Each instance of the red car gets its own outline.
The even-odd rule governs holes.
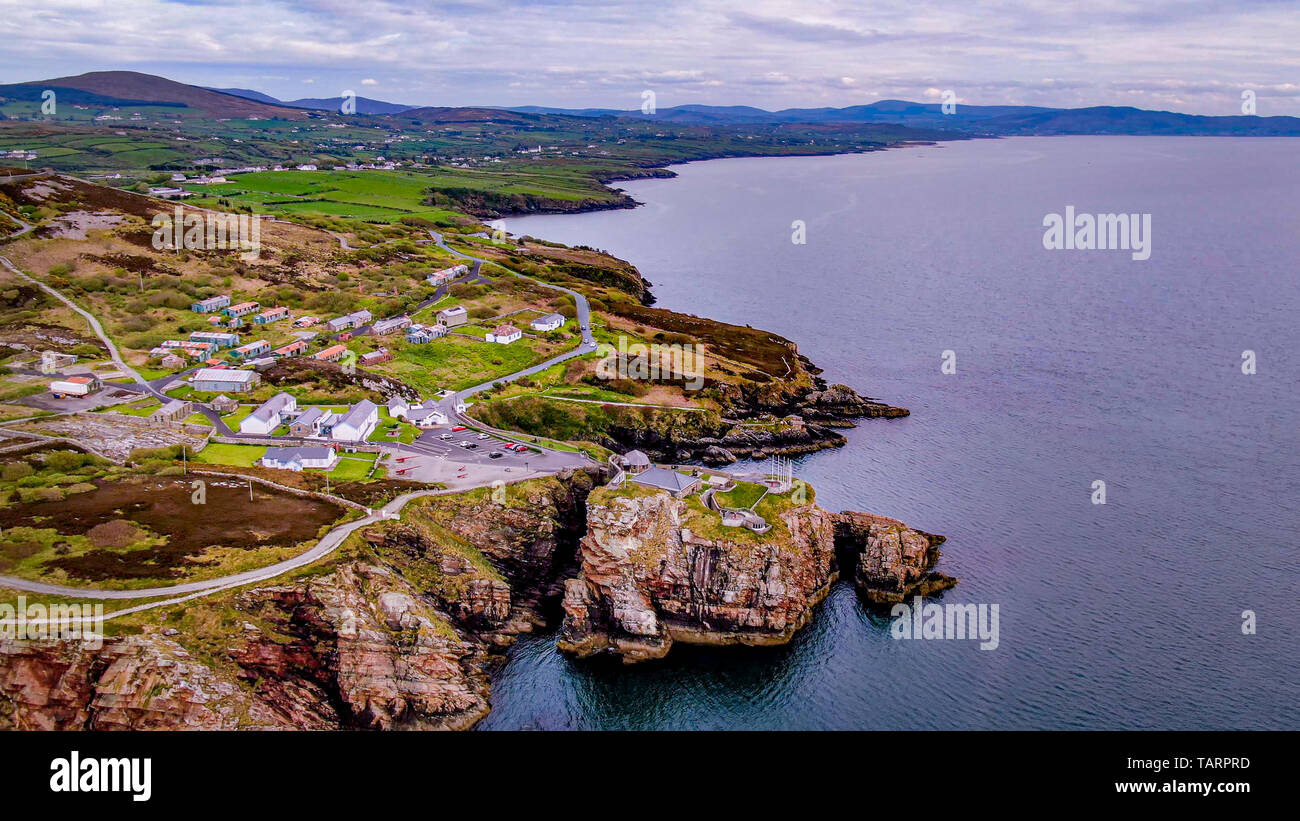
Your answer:
[[[503,447],[508,450],[514,450],[516,446],[514,443],[506,443]]]
[[[451,428],[451,432],[459,432],[467,430],[467,427],[462,425],[463,426],[455,426]]]

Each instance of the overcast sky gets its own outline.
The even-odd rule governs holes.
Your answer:
[[[392,102],[426,105],[526,105],[639,109],[642,89],[655,90],[659,108],[685,103],[744,104],[768,108],[856,105],[886,98],[936,101],[946,88],[966,104],[1125,105],[1208,114],[1239,114],[1243,88],[1256,91],[1259,114],[1300,115],[1300,13],[1294,0],[1115,0],[1000,2],[996,0],[695,0],[455,0],[443,2],[368,0],[216,0],[0,0],[0,83],[30,81],[96,70],[129,69],[205,86],[253,88],[283,99],[336,96],[344,89]]]

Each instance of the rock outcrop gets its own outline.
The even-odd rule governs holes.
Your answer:
[[[858,563],[854,576],[870,602],[884,601],[894,590],[936,592],[939,574],[928,573],[939,555],[931,540],[942,541],[893,520],[856,513],[830,514],[813,504],[789,505],[779,515],[770,534],[758,535],[739,528],[715,528],[707,538],[690,526],[708,527],[712,515],[666,493],[623,493],[602,490],[588,499],[588,531],[581,542],[581,574],[566,583],[560,649],[580,657],[606,652],[619,655],[626,662],[663,657],[675,642],[702,644],[784,644],[811,619],[813,610],[839,575],[842,556]],[[861,549],[851,550],[860,537]]]
[[[932,571],[940,557],[939,545],[945,541],[945,537],[910,528],[899,520],[872,514],[848,511],[835,516],[835,538],[841,555],[848,555],[854,565],[854,580],[862,596],[871,604],[884,605],[900,602],[913,595],[931,596],[957,584],[956,578]]]

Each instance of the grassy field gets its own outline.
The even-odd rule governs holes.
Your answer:
[[[201,451],[195,455],[195,460],[203,463],[231,465],[248,467],[253,465],[266,453],[266,446],[226,444],[211,442]]]
[[[424,204],[427,190],[432,183],[429,176],[421,173],[372,170],[358,171],[293,171],[256,172],[235,176],[226,184],[185,186],[198,195],[192,202],[206,207],[243,206],[260,213],[306,214],[311,213],[392,223],[404,217],[419,217],[435,221],[452,219],[453,212]]]
[[[756,483],[738,482],[736,487],[729,491],[715,494],[715,498],[720,506],[728,508],[750,509],[760,499],[767,490],[765,486]]]
[[[351,480],[365,480],[379,455],[374,453],[349,453],[339,455],[339,460],[335,467],[329,472],[330,477],[336,481]]]

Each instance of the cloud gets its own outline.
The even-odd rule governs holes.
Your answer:
[[[315,81],[325,89],[382,83],[384,98],[415,105],[520,104],[637,108],[644,87],[671,87],[674,103],[749,104],[769,108],[859,104],[880,98],[935,99],[934,90],[950,89],[972,104],[1096,105],[1119,104],[1177,107],[1196,113],[1236,113],[1243,87],[1273,101],[1269,112],[1300,115],[1300,98],[1295,89],[1300,16],[1283,0],[1105,0],[1079,5],[1038,0],[976,4],[963,0],[872,0],[869,9],[857,0],[717,0],[457,0],[419,5],[397,0],[260,0],[252,26],[248,6],[236,0],[119,0],[106,4],[77,0],[0,0],[0,82],[35,80],[95,70],[130,69],[212,87],[251,87],[286,99]]]

